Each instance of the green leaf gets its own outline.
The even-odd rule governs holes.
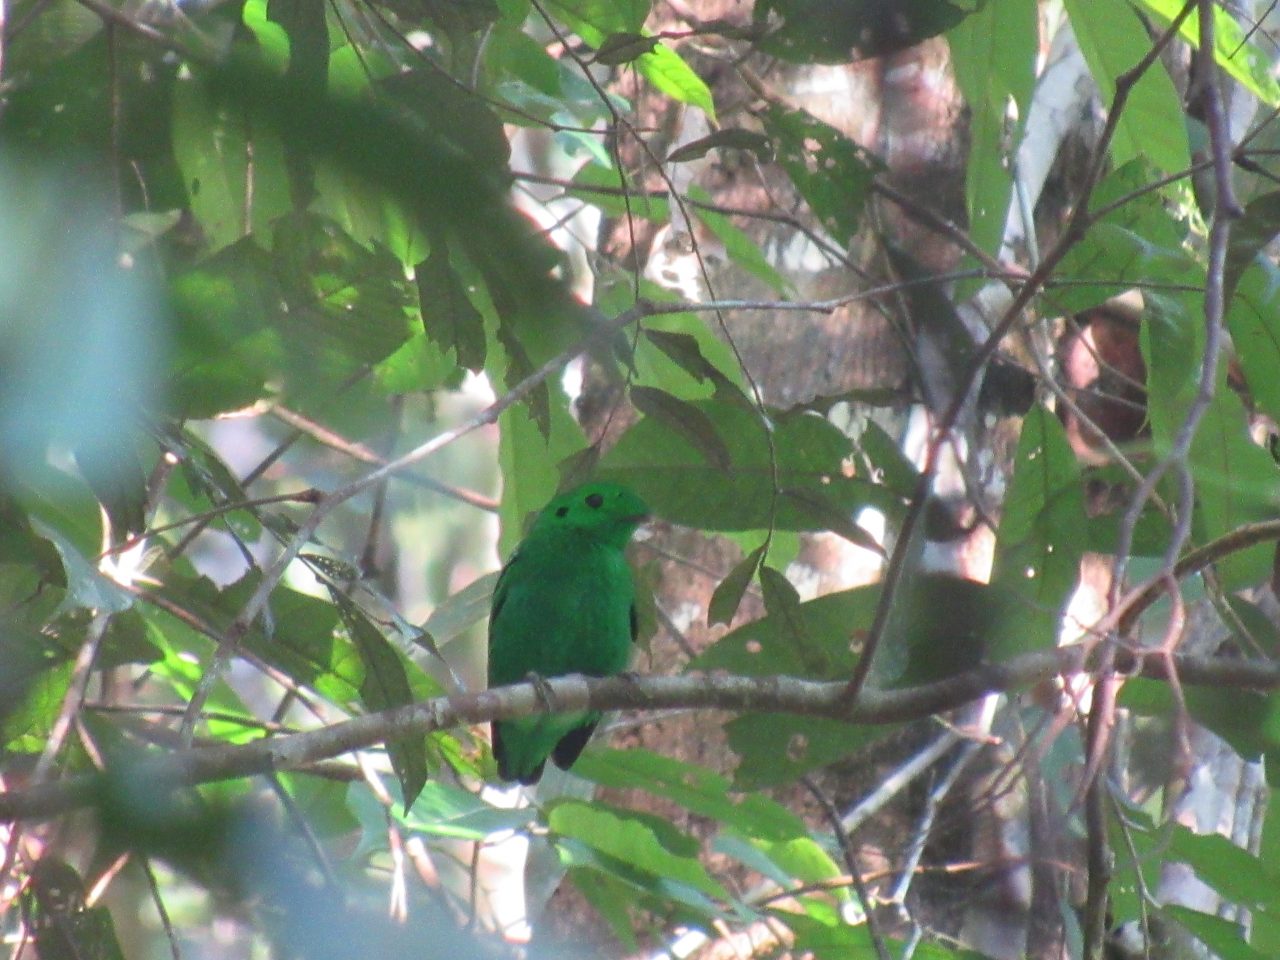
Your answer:
[[[913,496],[918,481],[919,471],[904,454],[900,445],[892,439],[884,429],[873,420],[868,420],[857,442],[858,449],[869,461],[875,481],[883,484],[890,490],[906,500]]]
[[[617,877],[603,871],[571,866],[569,876],[588,903],[602,915],[619,941],[630,951],[636,951],[638,947],[631,910],[636,906],[635,893],[631,886]]]
[[[762,794],[730,794],[731,786],[726,779],[711,771],[637,748],[624,750],[593,750],[584,755],[574,767],[574,772],[604,787],[615,789],[638,789],[669,799],[695,814],[711,818],[750,836],[777,843],[806,836],[805,824],[788,809]]]
[[[762,529],[811,530],[826,528],[824,523],[773,488],[774,480],[785,490],[811,494],[852,516],[855,511],[871,504],[897,516],[901,502],[882,487],[862,478],[846,476],[842,465],[852,453],[851,440],[821,416],[808,413],[787,416],[767,427],[758,412],[741,404],[710,400],[695,403],[728,447],[733,468],[727,472],[708,464],[703,453],[681,432],[659,418],[647,417],[632,425],[600,462],[600,477],[633,487],[660,516],[677,523],[721,532]],[[771,463],[771,448],[777,463]]]
[[[0,689],[0,744],[7,753],[39,755],[48,741],[68,690],[74,667],[70,661],[64,661],[38,672],[19,677],[7,671],[12,667],[12,662],[7,656],[2,658],[6,669],[6,677]]]
[[[1280,368],[1280,273],[1270,262],[1258,262],[1244,271],[1237,285],[1226,316],[1226,322],[1236,349],[1235,354],[1243,370],[1252,400],[1273,419],[1280,417],[1280,378],[1275,374]]]
[[[1250,439],[1246,412],[1237,395],[1225,385],[1225,363],[1220,363],[1214,398],[1201,419],[1191,446],[1190,456],[1197,496],[1193,531],[1202,542],[1219,537],[1251,521],[1273,517],[1274,499],[1280,474],[1268,454]],[[1147,296],[1141,343],[1148,374],[1149,409],[1153,438],[1160,452],[1169,449],[1198,390],[1201,357],[1204,349],[1203,322],[1194,315],[1202,309],[1199,297],[1181,299],[1153,294]],[[1231,590],[1263,582],[1271,572],[1272,548],[1265,544],[1225,557],[1217,567],[1225,588]]]
[[[1161,914],[1174,920],[1212,951],[1213,955],[1221,960],[1266,960],[1266,955],[1253,948],[1245,941],[1243,932],[1238,923],[1178,905],[1167,905],[1161,908]]]
[[[347,803],[347,794],[352,785],[301,772],[282,772],[278,775],[309,827],[320,837],[330,840],[341,841],[359,827],[358,819],[354,816]]]
[[[633,385],[629,392],[631,402],[643,415],[661,420],[666,426],[682,435],[701,453],[707,463],[722,471],[730,470],[732,456],[726,444],[717,433],[715,424],[699,407],[655,388]]]
[[[1070,282],[1054,290],[1054,298],[1064,312],[1077,313],[1137,286],[1144,289],[1161,280],[1177,286],[1204,285],[1204,266],[1182,249],[1186,230],[1166,212],[1160,193],[1146,188],[1158,175],[1148,162],[1133,161],[1107,175],[1096,189],[1090,206],[1097,210],[1119,203],[1105,214],[1066,255],[1059,273]]]
[[[706,84],[675,51],[660,42],[652,51],[639,57],[635,63],[641,74],[661,92],[680,102],[701,108],[714,123],[716,118],[714,104],[711,93]]]
[[[499,576],[498,572],[490,572],[476,579],[462,589],[450,595],[433,610],[424,625],[424,630],[435,638],[436,644],[442,647],[458,637],[488,616],[494,587]]]
[[[669,822],[652,815],[566,799],[553,806],[547,816],[547,827],[556,834],[573,838],[604,855],[622,861],[637,870],[686,884],[712,897],[728,899],[728,894],[707,872],[696,856],[698,844],[693,838],[680,832]]]
[[[415,266],[415,279],[422,324],[427,336],[443,351],[452,350],[461,366],[476,372],[483,370],[486,354],[485,332],[483,318],[468,296],[465,287],[450,262],[448,241],[438,232],[433,239],[430,256]]]
[[[783,489],[780,493],[782,499],[793,505],[801,512],[809,515],[821,528],[840,536],[853,544],[887,559],[887,554],[874,536],[854,522],[849,514],[829,501],[816,491]]]
[[[390,396],[425,393],[440,389],[455,389],[461,384],[463,375],[458,365],[422,332],[418,331],[402,344],[397,350],[375,365],[374,374],[379,390]]]
[[[176,83],[172,113],[174,154],[186,186],[189,205],[203,234],[207,252],[214,253],[256,231],[265,230],[275,218],[292,209],[282,141],[270,124],[262,123],[260,114],[248,103],[226,99],[213,92],[191,75]]]
[[[1214,23],[1215,59],[1224,71],[1267,105],[1273,106],[1280,103],[1280,87],[1272,71],[1272,58],[1247,35],[1228,9],[1215,6],[1213,10]],[[1171,23],[1184,6],[1179,0],[1138,0],[1141,4],[1157,16],[1165,24]],[[1199,49],[1199,22],[1197,16],[1193,15],[1184,19],[1179,33]]]
[[[491,806],[478,795],[451,784],[433,780],[425,785],[411,809],[407,809],[403,823],[408,829],[427,835],[480,842],[497,833],[510,830],[519,832],[527,829],[536,820],[533,808],[505,809]]]
[[[691,313],[679,313],[648,318],[643,325],[643,335],[636,344],[632,358],[638,383],[658,387],[685,400],[699,400],[741,392],[744,386],[742,375],[727,344],[716,336],[699,316]],[[630,307],[633,298],[627,294],[626,306],[618,305],[618,311]]]
[[[317,343],[345,359],[360,363],[377,363],[399,348],[411,335],[408,293],[396,279],[401,264],[383,250],[372,252],[346,234],[335,222],[310,214],[292,214],[277,220],[272,229],[273,266],[282,302],[270,315],[285,344],[309,343],[305,354],[316,355]]]
[[[631,62],[645,54],[652,52],[659,43],[659,38],[638,33],[624,31],[607,36],[593,58],[594,62],[606,65],[618,65]]]
[[[982,249],[994,256],[999,252],[1012,195],[1012,182],[1008,160],[1017,149],[1018,133],[1007,129],[1010,100],[1024,123],[1028,115],[1034,83],[1038,45],[1037,4],[1032,0],[1005,0],[999,3],[987,3],[980,11],[964,20],[948,34],[953,70],[969,109],[969,154],[966,166],[966,202],[969,234]]]
[[[99,669],[108,669],[128,664],[150,664],[162,658],[164,653],[149,639],[144,619],[136,609],[129,609],[113,615],[99,646],[99,653],[94,665]]]
[[[666,159],[668,163],[686,162],[703,158],[713,149],[751,151],[759,162],[763,164],[772,162],[774,158],[773,147],[768,137],[762,133],[741,128],[723,128],[708,135],[686,143],[669,153]]]
[[[627,216],[658,222],[670,220],[670,209],[668,201],[664,196],[650,196],[641,189],[631,185],[616,171],[587,162],[574,176],[565,192],[567,196],[585,200],[598,208],[608,216]]]
[[[189,427],[184,427],[179,433],[166,437],[166,446],[175,453],[181,454],[179,471],[193,495],[201,497],[211,506],[232,503],[242,503],[251,499],[237,477],[218,452]],[[238,534],[247,540],[256,540],[261,534],[261,526],[250,511],[234,511],[225,515]],[[197,507],[193,498],[187,502],[195,513],[205,505]]]
[[[848,676],[856,661],[853,645],[870,626],[876,609],[878,587],[862,587],[830,594],[789,607],[783,598],[788,592],[776,579],[782,575],[772,570],[773,602],[766,616],[747,623],[727,634],[692,661],[688,669],[706,671],[721,670],[734,674],[757,676],[780,674],[817,679],[832,679]],[[797,636],[806,639],[803,645],[794,642]]]
[[[1227,741],[1243,759],[1253,761],[1265,757],[1270,761],[1280,757],[1280,696],[1263,694],[1245,690],[1192,687],[1185,691],[1187,706],[1194,720]],[[1127,681],[1120,695],[1120,704],[1147,716],[1170,717],[1176,706],[1167,684],[1152,680],[1134,679]],[[1276,779],[1271,762],[1267,763],[1269,781]]]
[[[846,678],[854,667],[858,642],[870,625],[876,609],[878,587],[862,587],[826,595],[791,608],[776,598],[767,615],[732,631],[688,664],[691,671],[716,671],[753,676],[780,674],[818,679]],[[772,714],[744,714],[725,725],[730,745],[742,760],[735,772],[735,783],[745,788],[784,783],[855,752],[887,733],[890,728],[857,726],[837,721]],[[779,583],[778,593],[786,593]]]
[[[781,296],[786,296],[794,290],[792,284],[768,262],[758,245],[745,232],[734,225],[727,216],[703,207],[694,207],[693,211],[696,218],[708,228],[723,244],[731,260],[753,276],[767,284]],[[690,196],[695,199],[707,199],[707,194],[695,185],[690,189]]]
[[[724,918],[725,912],[714,899],[692,885],[668,876],[661,876],[636,867],[620,858],[608,855],[575,838],[551,836],[562,865],[568,868],[579,884],[589,884],[601,879],[626,886],[637,906],[671,914],[682,922],[704,923]]]
[[[836,720],[763,713],[740,715],[726,725],[729,745],[741,759],[734,772],[735,784],[741,789],[756,789],[788,783],[811,771],[822,768],[865,749],[872,744],[893,735],[898,726],[877,726],[855,725]]]
[[[1075,590],[1084,549],[1083,536],[1086,520],[1084,490],[1076,457],[1056,416],[1037,403],[1025,417],[1014,461],[1014,469],[997,535],[992,583],[1008,591],[1006,597],[1020,606],[1021,614],[1004,620],[1012,629],[1001,632],[987,654],[996,661],[1021,653],[1055,646],[1063,608]]]
[[[815,649],[813,640],[808,634],[804,617],[800,614],[800,602],[798,592],[782,572],[763,564],[759,570],[761,589],[768,617],[776,624],[782,643],[797,650],[807,671],[821,673],[825,668],[823,652]]]
[[[563,15],[591,45],[598,47],[603,38],[593,39],[591,33],[607,36],[612,33],[627,32],[636,33],[640,31],[649,12],[650,6],[649,0],[552,0],[547,7]]]
[[[1274,658],[1280,654],[1280,631],[1259,605],[1238,596],[1227,596],[1225,599],[1235,618],[1235,623],[1228,618],[1228,624],[1240,639],[1248,644],[1244,648],[1251,651],[1255,647],[1260,648],[1265,654]]]
[[[413,701],[413,696],[404,667],[396,651],[364,613],[335,589],[330,588],[330,594],[364,666],[364,676],[360,688],[361,700],[367,709],[374,711],[403,706]],[[429,778],[424,738],[419,734],[388,740],[386,746],[392,765],[401,784],[406,812],[414,803]]]
[[[939,681],[974,668],[988,659],[990,646],[1015,648],[1021,639],[1019,631],[1027,615],[1027,599],[1003,585],[991,585],[927,569],[911,571],[899,586],[883,639],[876,652],[871,676],[876,685],[888,688],[909,686]]]
[[[16,508],[38,526],[38,532],[55,545],[60,555],[73,548],[83,565],[92,568],[87,559],[96,556],[102,545],[101,511],[86,485],[80,479],[42,462],[30,465],[20,480],[7,478],[5,486]]]
[[[1120,115],[1111,149],[1117,166],[1143,155],[1165,173],[1184,170],[1190,163],[1186,126],[1169,120],[1182,114],[1180,100],[1171,80],[1158,60],[1134,85]],[[1108,107],[1112,105],[1118,77],[1135,67],[1149,51],[1150,39],[1127,0],[1063,0],[1080,48]]]
[[[280,586],[272,594],[268,616],[259,620],[242,641],[247,649],[300,684],[310,687],[333,702],[348,707],[358,704],[364,672],[358,653],[349,640],[335,633],[338,615],[332,603]],[[159,591],[164,598],[207,623],[229,622],[241,609],[260,581],[260,574],[253,573],[221,590],[209,580],[175,568],[168,572]]]
[[[1271,262],[1259,256],[1280,232],[1280,191],[1273,191],[1251,199],[1245,208],[1244,216],[1234,221],[1230,232],[1227,259],[1224,271],[1224,288],[1226,301],[1229,305],[1241,275],[1252,265],[1268,266]]]
[[[771,104],[761,115],[766,131],[776,145],[778,161],[825,228],[840,245],[847,245],[857,233],[873,175],[880,166],[865,151],[833,127],[800,110],[790,110]]]
[[[803,884],[818,884],[841,877],[844,872],[825,850],[810,836],[801,835],[773,842],[764,837],[754,841],[754,845],[789,876]],[[839,887],[831,892],[839,900],[849,901],[853,898],[847,887]]]
[[[729,623],[736,613],[742,598],[756,574],[764,555],[766,545],[762,544],[743,558],[715,589],[708,606],[708,625],[723,624]]]
[[[1219,833],[1197,834],[1182,824],[1174,824],[1166,859],[1184,861],[1194,868],[1199,879],[1215,889],[1224,899],[1238,905],[1267,910],[1280,906],[1277,896],[1276,870]]]
[[[562,393],[557,389],[551,413],[550,437],[544,436],[525,410],[518,408],[507,409],[499,418],[499,465],[503,479],[502,501],[499,514],[501,524],[500,555],[506,557],[523,535],[525,521],[544,506],[557,491],[560,484],[559,464],[586,447],[580,428],[569,413]]]

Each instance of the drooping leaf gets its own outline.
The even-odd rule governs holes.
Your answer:
[[[729,894],[708,873],[696,857],[698,845],[692,837],[682,833],[670,822],[649,814],[566,799],[556,804],[547,815],[547,825],[554,833],[573,838],[597,851],[656,877],[672,879],[688,885],[709,896],[727,899]]]
[[[447,242],[443,234],[436,233],[429,257],[415,266],[415,279],[423,328],[427,336],[442,350],[453,350],[460,365],[477,373],[483,368],[486,356],[485,335],[483,318],[466,293],[465,287],[450,263]]]
[[[682,435],[701,453],[707,463],[722,471],[728,471],[731,466],[732,456],[727,445],[717,432],[715,424],[699,407],[655,388],[633,385],[628,393],[632,403],[643,415],[662,421],[666,426]]]
[[[409,704],[413,698],[404,667],[393,647],[362,611],[331,587],[330,594],[363,664],[364,674],[360,689],[361,700],[370,712]],[[392,765],[401,784],[406,810],[413,805],[428,779],[428,770],[424,739],[421,735],[411,735],[388,741],[386,745]]]
[[[743,558],[715,589],[708,606],[708,625],[726,624],[732,620],[748,587],[755,576],[764,555],[765,545],[762,544]]]
[[[775,481],[788,491],[807,492],[851,515],[862,507],[873,505],[896,515],[898,508],[896,498],[868,479],[846,476],[842,464],[852,453],[852,442],[826,419],[811,413],[788,417],[767,426],[756,411],[745,405],[712,400],[695,403],[730,449],[732,468],[727,473],[707,463],[704,455],[680,432],[657,418],[645,417],[630,428],[601,460],[600,476],[632,487],[662,516],[672,521],[711,530],[731,531],[774,528],[790,530],[824,529],[825,525],[772,487]]]
[[[1235,221],[1230,232],[1227,260],[1224,270],[1224,299],[1229,304],[1241,275],[1255,263],[1267,263],[1257,257],[1280,233],[1280,191],[1273,191],[1252,199],[1245,207],[1244,216]]]
[[[1267,955],[1255,949],[1247,943],[1238,924],[1227,919],[1179,905],[1167,905],[1160,911],[1163,915],[1172,919],[1212,951],[1212,955],[1223,960],[1265,960]]]
[[[637,748],[623,750],[592,750],[575,763],[574,772],[607,787],[618,789],[640,789],[671,800],[693,813],[714,819],[747,835],[773,842],[781,842],[805,835],[805,825],[794,813],[775,801],[760,794],[729,794],[729,781],[711,771]]]
[[[711,92],[706,84],[676,52],[664,44],[658,43],[652,51],[642,54],[635,62],[638,69],[658,90],[678,101],[701,108],[713,122],[717,119]]]
[[[768,137],[760,132],[739,128],[723,128],[708,135],[686,143],[669,153],[667,157],[667,163],[685,162],[700,159],[713,149],[728,150],[750,150],[762,164],[772,162],[774,156],[772,146]]]
[[[866,748],[871,744],[892,735],[897,726],[875,726],[855,725],[836,720],[767,713],[751,713],[738,716],[726,725],[729,745],[741,759],[734,771],[734,781],[739,788],[748,790],[789,783],[810,772],[827,766]]]
[[[1201,263],[1189,256],[1182,247],[1184,236],[1177,223],[1168,216],[1159,193],[1143,189],[1159,175],[1149,162],[1136,160],[1121,166],[1104,178],[1093,194],[1091,209],[1107,211],[1063,260],[1059,274],[1070,282],[1054,290],[1055,301],[1067,312],[1079,312],[1132,289],[1160,281],[1181,285],[1204,283],[1204,269]]]
[[[777,159],[826,230],[841,244],[848,244],[857,232],[872,177],[879,166],[868,154],[836,129],[805,112],[770,105],[761,116],[765,129],[776,145]]]
[[[998,532],[992,582],[1005,591],[1004,598],[1021,607],[1021,615],[1002,620],[1011,629],[998,631],[987,653],[992,660],[1002,660],[1019,653],[1052,647],[1057,642],[1063,609],[1075,589],[1084,552],[1085,495],[1076,458],[1058,418],[1040,405],[1035,405],[1024,420]]]
[[[1180,116],[1180,101],[1169,75],[1158,62],[1138,79],[1123,107],[1111,148],[1118,166],[1143,155],[1164,172],[1184,170],[1189,162],[1189,150],[1185,125],[1169,122],[1169,117]],[[1064,0],[1077,41],[1105,102],[1110,105],[1115,93],[1117,78],[1137,65],[1148,52],[1150,40],[1132,8],[1123,0]]]
[[[594,57],[594,62],[614,66],[631,62],[645,54],[653,51],[660,41],[657,37],[626,31],[610,34],[598,48]]]
[[[969,234],[982,249],[993,256],[998,254],[1013,191],[1009,159],[1018,148],[1018,130],[1022,124],[1009,124],[1010,100],[1023,124],[1029,113],[1038,51],[1037,4],[1032,0],[988,3],[947,33],[953,69],[969,110],[969,154],[966,166],[966,202]],[[972,290],[983,281],[974,280]]]
[[[1246,523],[1272,516],[1274,492],[1280,479],[1275,463],[1249,436],[1246,414],[1238,397],[1225,384],[1225,364],[1219,364],[1214,397],[1201,419],[1191,445],[1190,458],[1196,490],[1194,532],[1202,541],[1216,538]],[[1152,295],[1147,297],[1147,309],[1141,333],[1142,354],[1148,370],[1149,407],[1153,438],[1159,450],[1169,450],[1199,389],[1201,358],[1204,348],[1203,321],[1192,313],[1199,307],[1199,299]],[[1226,556],[1218,567],[1225,588],[1232,589],[1263,582],[1270,573],[1271,550],[1266,544]]]
[[[1214,19],[1215,60],[1223,70],[1265,104],[1274,105],[1280,102],[1280,88],[1272,71],[1270,57],[1257,43],[1256,38],[1247,34],[1229,11],[1216,6],[1212,11]],[[1177,0],[1140,0],[1141,4],[1157,16],[1163,24],[1170,24],[1183,7]],[[1184,18],[1179,33],[1198,48],[1199,44],[1199,22],[1196,15]]]
[[[1225,320],[1236,348],[1236,355],[1243,370],[1252,400],[1273,419],[1280,415],[1280,377],[1275,376],[1280,367],[1280,324],[1277,320],[1277,309],[1280,305],[1280,272],[1270,262],[1258,262],[1246,269],[1240,277]]]

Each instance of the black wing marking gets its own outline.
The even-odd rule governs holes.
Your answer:
[[[513,779],[508,768],[508,755],[503,741],[501,725],[494,721],[491,725],[491,750],[497,764],[500,779],[507,781]]]
[[[498,722],[492,722],[491,727],[491,750],[497,764],[499,779],[504,782],[513,782],[517,781],[524,785],[530,785],[538,782],[542,774],[545,763],[545,759],[527,774],[520,776],[511,766],[511,758],[508,754],[502,734],[502,725]]]
[[[629,613],[631,642],[634,644],[638,641],[638,617],[637,608],[634,602],[630,605]]]
[[[570,731],[561,738],[553,750],[552,757],[557,766],[564,770],[568,770],[576,761],[589,741],[599,721],[593,721]]]
[[[493,623],[498,617],[508,597],[509,591],[509,573],[521,556],[518,548],[508,560],[507,564],[502,568],[492,596],[490,619],[490,632]]]

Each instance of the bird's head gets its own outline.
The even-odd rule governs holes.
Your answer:
[[[538,516],[530,534],[560,529],[578,531],[619,547],[626,544],[638,526],[649,518],[649,509],[642,499],[627,487],[607,482],[594,482],[579,486],[552,499]]]

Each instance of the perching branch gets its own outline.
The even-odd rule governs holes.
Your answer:
[[[545,712],[624,710],[651,711],[690,708],[743,712],[776,712],[843,719],[857,724],[889,724],[924,718],[992,693],[1008,693],[1091,667],[1090,645],[1078,644],[1025,654],[1003,663],[987,665],[937,682],[900,690],[865,689],[851,709],[843,702],[843,681],[813,681],[784,676],[752,677],[690,674],[676,677],[638,677],[631,674],[602,680],[575,676],[546,680],[542,694],[533,684],[525,683],[490,691],[449,696],[366,715],[315,730],[263,739],[247,744],[189,749],[143,759],[127,774],[160,788],[192,785],[292,769],[406,735],[422,735],[466,725]],[[1280,690],[1280,662],[1215,657],[1169,656],[1163,651],[1118,651],[1117,669],[1165,680],[1173,669],[1182,684],[1271,691]],[[99,779],[90,775],[0,794],[0,821],[49,818],[92,802]],[[544,698],[548,693],[557,710],[549,711]]]

